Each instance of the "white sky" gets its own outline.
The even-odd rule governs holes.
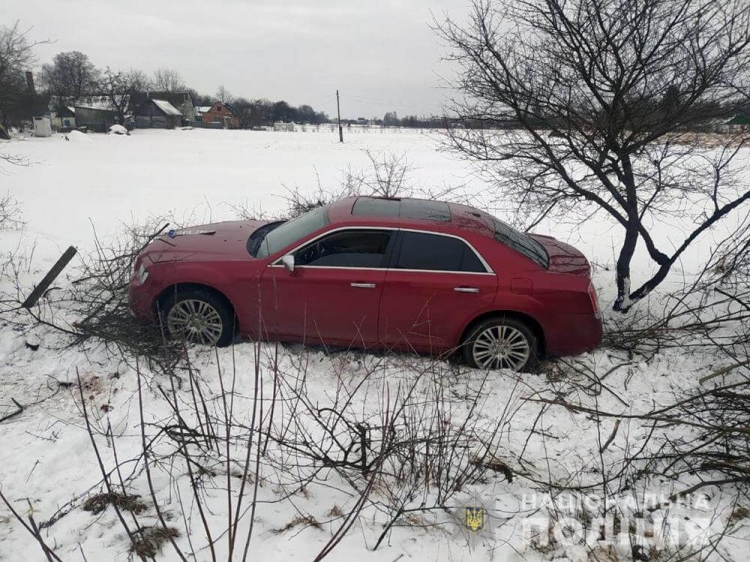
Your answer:
[[[23,27],[33,26],[32,39],[54,39],[54,43],[37,47],[39,63],[48,62],[57,52],[75,50],[85,52],[96,66],[117,69],[137,68],[150,73],[159,66],[177,69],[189,85],[202,93],[214,94],[222,83],[233,95],[286,101],[295,106],[304,103],[335,116],[335,89],[341,90],[342,117],[382,117],[386,111],[397,111],[399,115],[440,113],[446,93],[443,78],[449,76],[449,65],[440,61],[445,49],[430,26],[433,15],[442,20],[445,13],[462,20],[468,12],[469,0],[210,0],[0,0],[0,22],[9,26],[19,19]]]

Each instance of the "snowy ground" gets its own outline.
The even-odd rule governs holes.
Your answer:
[[[630,560],[630,544],[612,549],[588,535],[584,544],[555,550],[525,538],[530,523],[550,525],[545,511],[537,512],[536,479],[590,483],[604,467],[616,465],[626,450],[643,440],[648,427],[627,423],[601,457],[598,452],[615,424],[553,407],[545,410],[523,398],[560,396],[611,412],[641,413],[699,386],[697,379],[714,369],[715,356],[672,350],[660,353],[650,361],[603,349],[574,360],[599,376],[608,373],[605,391],[586,393],[587,374],[560,376],[563,365],[549,365],[546,374],[520,377],[499,371],[488,378],[451,364],[404,356],[386,357],[350,352],[327,356],[318,351],[281,347],[275,373],[291,382],[305,375],[309,401],[323,407],[333,403],[341,392],[355,393],[351,412],[374,423],[384,413],[383,402],[395,403],[396,389],[416,384],[421,396],[430,396],[438,380],[449,404],[447,426],[458,428],[469,415],[476,433],[489,432],[501,419],[504,423],[495,443],[497,458],[528,475],[508,483],[500,472],[455,493],[452,506],[484,504],[491,514],[492,531],[468,542],[444,511],[399,521],[377,550],[372,550],[388,519],[386,499],[392,491],[375,487],[370,504],[328,560],[389,562],[399,560],[545,560],[551,557],[572,560]],[[307,190],[336,183],[347,166],[366,167],[365,150],[406,154],[412,167],[410,181],[417,191],[438,191],[447,186],[460,186],[464,193],[483,194],[487,188],[468,165],[437,149],[437,139],[416,133],[351,133],[342,146],[330,132],[284,133],[234,131],[135,131],[131,136],[79,135],[15,141],[0,148],[27,157],[30,167],[3,166],[3,186],[21,205],[25,228],[0,233],[0,250],[17,251],[28,259],[20,277],[26,292],[70,244],[85,252],[94,250],[94,234],[106,241],[125,224],[171,214],[183,223],[236,218],[238,205],[274,213],[284,208],[285,185]],[[88,495],[102,491],[102,479],[82,416],[77,377],[83,381],[85,403],[98,431],[105,433],[97,440],[108,470],[114,466],[113,453],[122,461],[139,458],[141,441],[135,357],[121,357],[95,342],[70,348],[67,336],[29,322],[27,327],[4,328],[0,334],[0,418],[14,411],[14,400],[26,407],[22,413],[0,424],[0,488],[23,517],[31,513],[37,523],[56,518],[42,533],[62,560],[129,560],[129,542],[111,507],[96,516],[80,508]],[[334,474],[297,491],[290,469],[283,466],[284,452],[272,446],[272,455],[261,463],[255,528],[250,549],[252,560],[312,560],[330,539],[356,501],[356,487]],[[274,346],[246,344],[219,351],[193,350],[190,355],[214,407],[221,408],[218,368],[234,379],[235,418],[249,425],[252,395],[257,390],[272,396]],[[605,310],[614,298],[611,269],[618,232],[602,219],[579,231],[562,224],[545,224],[536,230],[575,244],[597,264],[594,278]],[[185,521],[179,513],[176,493],[189,494],[188,474],[153,468],[154,487],[161,506],[181,533],[176,542],[188,551],[186,528],[199,544],[201,525],[194,508]],[[0,562],[44,560],[40,547],[0,505]],[[732,506],[719,493],[672,511],[687,526],[725,523]],[[169,416],[170,406],[158,389],[170,383],[141,365],[145,424],[150,427]],[[232,470],[218,466],[212,486],[206,486],[210,526],[221,531],[228,507],[221,483]],[[149,506],[140,517],[147,525],[157,521],[142,463],[131,462],[123,467],[130,492],[139,494]],[[687,255],[665,286],[675,286],[691,276],[712,245],[709,234]],[[641,500],[682,490],[684,482],[664,482],[639,491]],[[719,553],[738,561],[746,558],[747,544],[727,539]],[[668,240],[680,225],[664,225],[658,236]],[[312,517],[321,525],[291,525],[296,517]],[[168,544],[157,560],[179,560]],[[195,545],[197,560],[211,560],[209,550]],[[476,410],[468,411],[470,398],[482,388]],[[635,275],[646,275],[645,260],[636,260]],[[216,559],[226,560],[225,541],[219,541]],[[640,308],[656,307],[662,298],[658,293]],[[35,338],[42,343],[36,352],[25,344]],[[504,218],[512,220],[505,209],[496,209]],[[2,290],[14,291],[6,279]],[[179,399],[190,402],[186,389]],[[255,382],[256,361],[261,385]]]

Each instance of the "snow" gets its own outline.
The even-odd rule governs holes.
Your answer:
[[[109,128],[109,133],[121,135],[126,135],[128,134],[128,130],[123,126],[118,124],[115,124]]]
[[[367,168],[365,149],[378,153],[406,153],[411,165],[410,180],[418,192],[436,192],[453,185],[485,202],[491,194],[471,166],[439,150],[439,138],[414,132],[345,132],[345,144],[338,143],[337,132],[324,126],[319,132],[291,133],[204,130],[134,131],[128,138],[72,132],[46,139],[31,138],[1,145],[2,150],[28,157],[31,167],[4,168],[7,190],[21,203],[25,228],[0,233],[0,249],[25,256],[21,278],[25,295],[70,244],[84,253],[95,250],[94,234],[106,243],[127,225],[169,215],[181,226],[236,218],[238,205],[274,214],[283,210],[287,186],[310,192],[337,183],[347,168]],[[285,382],[304,376],[311,402],[321,409],[349,391],[355,397],[351,409],[375,423],[381,403],[416,381],[417,373],[433,369],[438,377],[418,384],[418,396],[429,397],[441,386],[451,410],[445,424],[455,428],[470,414],[462,398],[482,389],[485,396],[471,416],[480,432],[492,428],[503,415],[508,418],[498,441],[497,456],[511,465],[523,454],[527,475],[544,481],[548,470],[559,479],[598,471],[600,441],[613,433],[614,419],[598,421],[557,406],[543,410],[528,398],[572,396],[583,404],[614,412],[641,413],[699,386],[698,379],[712,368],[716,359],[705,352],[665,350],[649,360],[604,348],[571,360],[576,369],[529,376],[496,371],[484,382],[483,373],[424,358],[345,352],[329,355],[295,346],[276,346],[245,343],[217,351],[191,349],[191,360],[215,408],[220,405],[219,369],[234,380],[235,416],[249,424],[257,359],[263,396],[273,396],[275,380],[269,365],[277,362]],[[24,517],[32,510],[36,522],[49,520],[62,509],[60,518],[42,533],[63,560],[128,560],[128,541],[111,507],[96,517],[80,508],[87,495],[102,490],[101,477],[83,422],[77,381],[79,376],[105,462],[112,469],[115,443],[119,461],[137,459],[141,450],[137,380],[134,357],[123,358],[95,342],[73,347],[61,333],[23,320],[0,331],[0,418],[14,411],[14,400],[26,406],[23,412],[0,424],[0,489]],[[500,475],[460,491],[453,502],[458,507],[483,502],[497,519],[497,529],[468,548],[466,539],[443,512],[432,514],[441,526],[397,525],[379,550],[371,551],[386,522],[384,513],[370,506],[328,559],[337,561],[450,560],[542,561],[554,554],[561,560],[586,560],[582,544],[558,551],[537,547],[525,535],[529,522],[550,523],[530,502],[539,501],[538,485],[518,474],[510,484]],[[303,492],[286,489],[295,470],[280,470],[271,463],[261,465],[262,478],[251,551],[253,560],[311,560],[342,522],[328,515],[334,506],[351,508],[356,498],[348,484],[330,472],[328,480],[309,485]],[[594,261],[594,280],[605,316],[615,297],[612,248],[620,235],[605,219],[595,219],[578,231],[565,224],[546,223],[537,229],[578,246]],[[44,559],[38,545],[0,503],[0,562]],[[171,381],[141,363],[146,424],[168,419],[171,407],[158,388],[168,389]],[[177,515],[175,493],[190,493],[185,473],[171,483],[162,470],[154,468],[154,485],[162,508],[168,511],[176,528],[185,529],[185,522]],[[616,464],[630,443],[640,443],[649,429],[627,422],[602,457],[605,463]],[[692,274],[711,248],[712,236],[702,237],[670,279],[672,286]],[[717,510],[725,522],[727,502],[719,495],[702,506],[672,506],[678,513],[698,523]],[[215,530],[226,517],[226,495],[220,488],[205,487]],[[136,472],[130,490],[152,504],[141,464],[124,464],[125,475]],[[581,393],[589,372],[607,375],[606,385],[613,392]],[[313,515],[323,526],[277,532],[301,513]],[[632,278],[644,278],[650,267],[641,251],[634,262]],[[720,552],[739,562],[746,547],[731,542]],[[677,481],[639,492],[668,494],[682,487]],[[681,226],[678,220],[656,231],[657,238],[669,239]],[[657,289],[641,309],[658,308],[664,295]],[[168,544],[157,560],[178,560]],[[509,221],[514,211],[498,207],[488,208]],[[55,286],[69,285],[74,269],[68,269]],[[192,513],[194,541],[200,539],[200,523]],[[141,517],[148,525],[157,521],[153,508]],[[602,547],[590,533],[586,539],[592,551]],[[196,560],[210,560],[207,550],[201,550]],[[386,498],[389,491],[377,488],[375,497]],[[177,542],[187,549],[184,531]],[[226,541],[218,540],[219,560]],[[4,291],[15,290],[5,278]],[[190,401],[186,389],[180,399]]]
[[[63,136],[66,140],[74,142],[81,142],[88,143],[92,142],[91,137],[85,133],[80,131],[74,130],[64,134]]]
[[[153,99],[152,101],[162,110],[165,114],[175,116],[182,116],[182,113],[169,102],[164,100]]]
[[[87,96],[76,99],[73,110],[76,108],[81,108],[106,111],[115,111],[116,109],[113,99],[108,96]],[[126,95],[122,96],[115,96],[118,105],[122,106],[124,100],[129,96]]]

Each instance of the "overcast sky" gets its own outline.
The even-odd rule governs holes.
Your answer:
[[[34,26],[30,37],[56,41],[37,48],[39,63],[48,62],[57,52],[75,50],[85,52],[96,66],[117,69],[138,68],[150,73],[159,66],[177,69],[188,84],[202,93],[214,94],[222,83],[233,95],[286,101],[294,105],[306,103],[335,116],[335,89],[341,90],[342,117],[382,117],[386,111],[397,111],[399,115],[439,113],[446,94],[441,77],[449,77],[449,67],[440,61],[442,44],[431,28],[432,14],[441,19],[445,13],[462,20],[468,12],[468,0],[227,0],[125,0],[0,0],[0,22],[8,26],[18,19],[24,27]]]

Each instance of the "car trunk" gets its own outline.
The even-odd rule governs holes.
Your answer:
[[[590,265],[588,261],[582,253],[574,247],[549,236],[534,234],[528,235],[542,245],[549,256],[549,265],[548,270],[552,272],[579,275],[590,275]]]

